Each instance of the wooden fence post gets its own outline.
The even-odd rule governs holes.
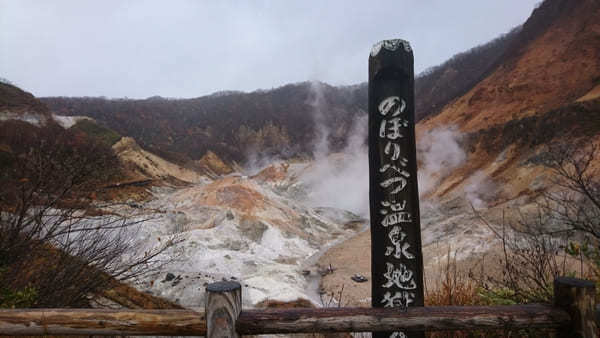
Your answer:
[[[567,277],[557,277],[554,282],[554,305],[563,309],[571,315],[571,323],[569,326],[559,330],[559,337],[563,337],[598,338],[598,328],[595,319],[595,284],[590,281]]]
[[[207,325],[207,338],[235,338],[240,337],[236,331],[235,325],[242,308],[241,291],[241,286],[238,282],[225,281],[209,284],[206,288],[206,293],[205,310]]]

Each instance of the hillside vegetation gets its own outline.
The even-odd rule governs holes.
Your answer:
[[[317,85],[318,89],[309,83],[301,83],[281,87],[273,90],[248,93],[228,93],[192,99],[170,99],[154,98],[143,100],[111,100],[100,98],[46,98],[42,101],[49,105],[54,113],[64,115],[83,115],[92,117],[120,134],[134,137],[141,146],[166,158],[180,162],[199,159],[209,150],[228,160],[244,160],[247,153],[253,150],[286,156],[301,154],[310,155],[316,132],[315,121],[321,113],[323,123],[332,129],[329,139],[333,148],[341,148],[345,139],[345,131],[350,128],[353,117],[363,113],[367,93],[360,87],[338,88],[323,84]]]
[[[469,179],[477,172],[483,173],[492,178],[497,187],[495,194],[507,200],[539,189],[538,176],[544,177],[543,171],[535,167],[535,159],[547,152],[547,147],[559,143],[575,144],[579,139],[591,144],[600,132],[600,110],[597,89],[600,84],[600,3],[593,1],[583,1],[547,0],[537,7],[512,41],[500,63],[490,70],[488,75],[462,95],[449,103],[437,114],[426,118],[417,125],[417,135],[424,135],[433,130],[447,126],[455,126],[463,137],[462,142],[468,153],[468,158],[464,165],[454,171],[439,184],[436,194],[442,196],[453,190],[461,191],[469,185]]]
[[[200,159],[207,151],[212,151],[225,160],[247,161],[249,154],[259,151],[265,155],[285,157],[299,156],[310,157],[320,132],[327,130],[327,136],[332,152],[342,149],[347,138],[347,133],[356,117],[366,114],[367,94],[367,83],[346,87],[334,87],[326,84],[304,82],[267,90],[262,90],[249,93],[235,92],[220,92],[212,95],[190,99],[168,99],[155,96],[144,100],[114,99],[87,97],[50,97],[41,99],[54,113],[62,115],[83,115],[91,117],[120,134],[133,137],[145,148],[175,162],[182,163]],[[521,29],[517,28],[490,42],[455,56],[441,65],[432,68],[417,76],[415,83],[417,120],[437,114],[446,104],[463,94],[487,75],[494,65],[499,62],[510,45],[515,41]]]
[[[0,81],[0,113],[8,113],[8,112],[21,114],[28,113],[32,113],[49,116],[49,110],[46,105],[36,98],[30,93],[26,92],[19,88],[7,82]]]
[[[54,120],[46,107],[29,93],[7,83],[0,83],[0,101],[4,110],[0,112],[0,211],[0,308],[29,307],[89,307],[100,299],[130,307],[177,307],[177,305],[139,292],[118,282],[152,270],[152,259],[158,251],[152,249],[142,258],[125,258],[124,253],[132,254],[135,244],[127,234],[127,229],[136,224],[134,211],[121,216],[104,209],[118,204],[121,199],[131,199],[138,191],[119,189],[105,189],[115,182],[120,182],[131,174],[110,146],[121,137],[113,131],[86,119],[79,120],[72,128],[65,128]],[[158,252],[175,243],[165,236],[166,243]]]
[[[119,134],[112,130],[92,121],[85,119],[81,119],[74,124],[70,129],[74,131],[79,131],[109,146],[111,146],[118,142],[121,137]]]

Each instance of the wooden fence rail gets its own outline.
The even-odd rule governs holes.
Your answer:
[[[267,310],[251,310],[243,311],[237,321],[236,325],[237,331],[241,334],[344,332],[393,331],[401,328],[407,331],[432,331],[519,328],[559,328],[570,323],[571,318],[566,311],[547,305],[539,305],[506,306],[476,306],[418,307],[410,308],[405,312],[400,312],[396,309],[388,308],[350,308]]]
[[[311,309],[257,309],[241,311],[241,288],[238,283],[222,282],[207,286],[206,312],[182,310],[111,310],[89,309],[36,309],[0,310],[0,335],[163,335],[225,337],[234,337],[242,335],[283,333],[352,332],[368,332],[393,331],[401,328],[408,331],[429,331],[490,329],[557,328],[560,337],[597,337],[598,331],[594,318],[596,311],[594,303],[595,288],[593,283],[571,278],[558,278],[555,282],[555,305],[478,306],[414,307],[402,312],[392,308],[333,308]]]
[[[93,309],[20,309],[18,310],[0,310],[0,335],[25,335],[29,336],[46,335],[96,335],[100,336],[121,335],[158,335],[201,336],[206,334],[206,322],[204,313],[185,310],[115,310]]]
[[[399,327],[409,330],[424,330],[429,331],[448,330],[544,327],[549,328],[558,328],[570,323],[570,317],[566,311],[547,305],[521,305],[523,306],[461,307],[432,307],[412,308],[405,312],[399,312],[393,309],[369,308],[282,309],[243,310],[236,321],[236,330],[240,335],[257,334],[284,333],[347,332],[378,331],[389,331]],[[180,310],[134,310],[122,311],[118,310],[78,309],[71,310],[59,309],[29,309],[25,310],[0,310],[0,334],[5,335],[161,335],[202,336],[206,335],[206,320],[203,312]]]

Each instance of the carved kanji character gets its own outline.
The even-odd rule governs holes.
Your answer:
[[[399,268],[395,268],[395,266],[389,262],[386,263],[387,271],[384,276],[388,281],[382,285],[385,288],[389,288],[394,285],[401,289],[408,290],[412,290],[417,288],[416,284],[413,278],[414,273],[410,270],[403,264],[399,262]]]
[[[404,241],[407,235],[403,232],[401,230],[399,226],[394,226],[388,235],[393,245],[394,246],[387,246],[385,256],[393,255],[396,259],[400,259],[404,257],[408,259],[413,259],[416,257],[408,251],[410,244]]]
[[[404,291],[394,292],[394,296],[389,292],[384,293],[384,298],[380,303],[384,303],[384,307],[398,307],[404,309],[406,309],[410,304],[414,302],[415,294],[412,292]]]

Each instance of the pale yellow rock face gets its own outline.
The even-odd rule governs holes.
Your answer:
[[[583,96],[576,100],[576,102],[581,102],[588,101],[600,98],[600,84],[596,86],[593,89],[588,92]]]
[[[233,169],[219,158],[215,153],[211,151],[207,151],[201,159],[197,161],[195,161],[196,165],[203,169],[203,170],[215,175],[226,175],[232,173]]]
[[[132,137],[123,137],[120,141],[113,145],[113,149],[123,164],[131,168],[134,172],[142,178],[162,179],[172,177],[184,182],[195,183],[202,181],[204,176],[193,170],[185,168],[165,160],[141,148]]]

